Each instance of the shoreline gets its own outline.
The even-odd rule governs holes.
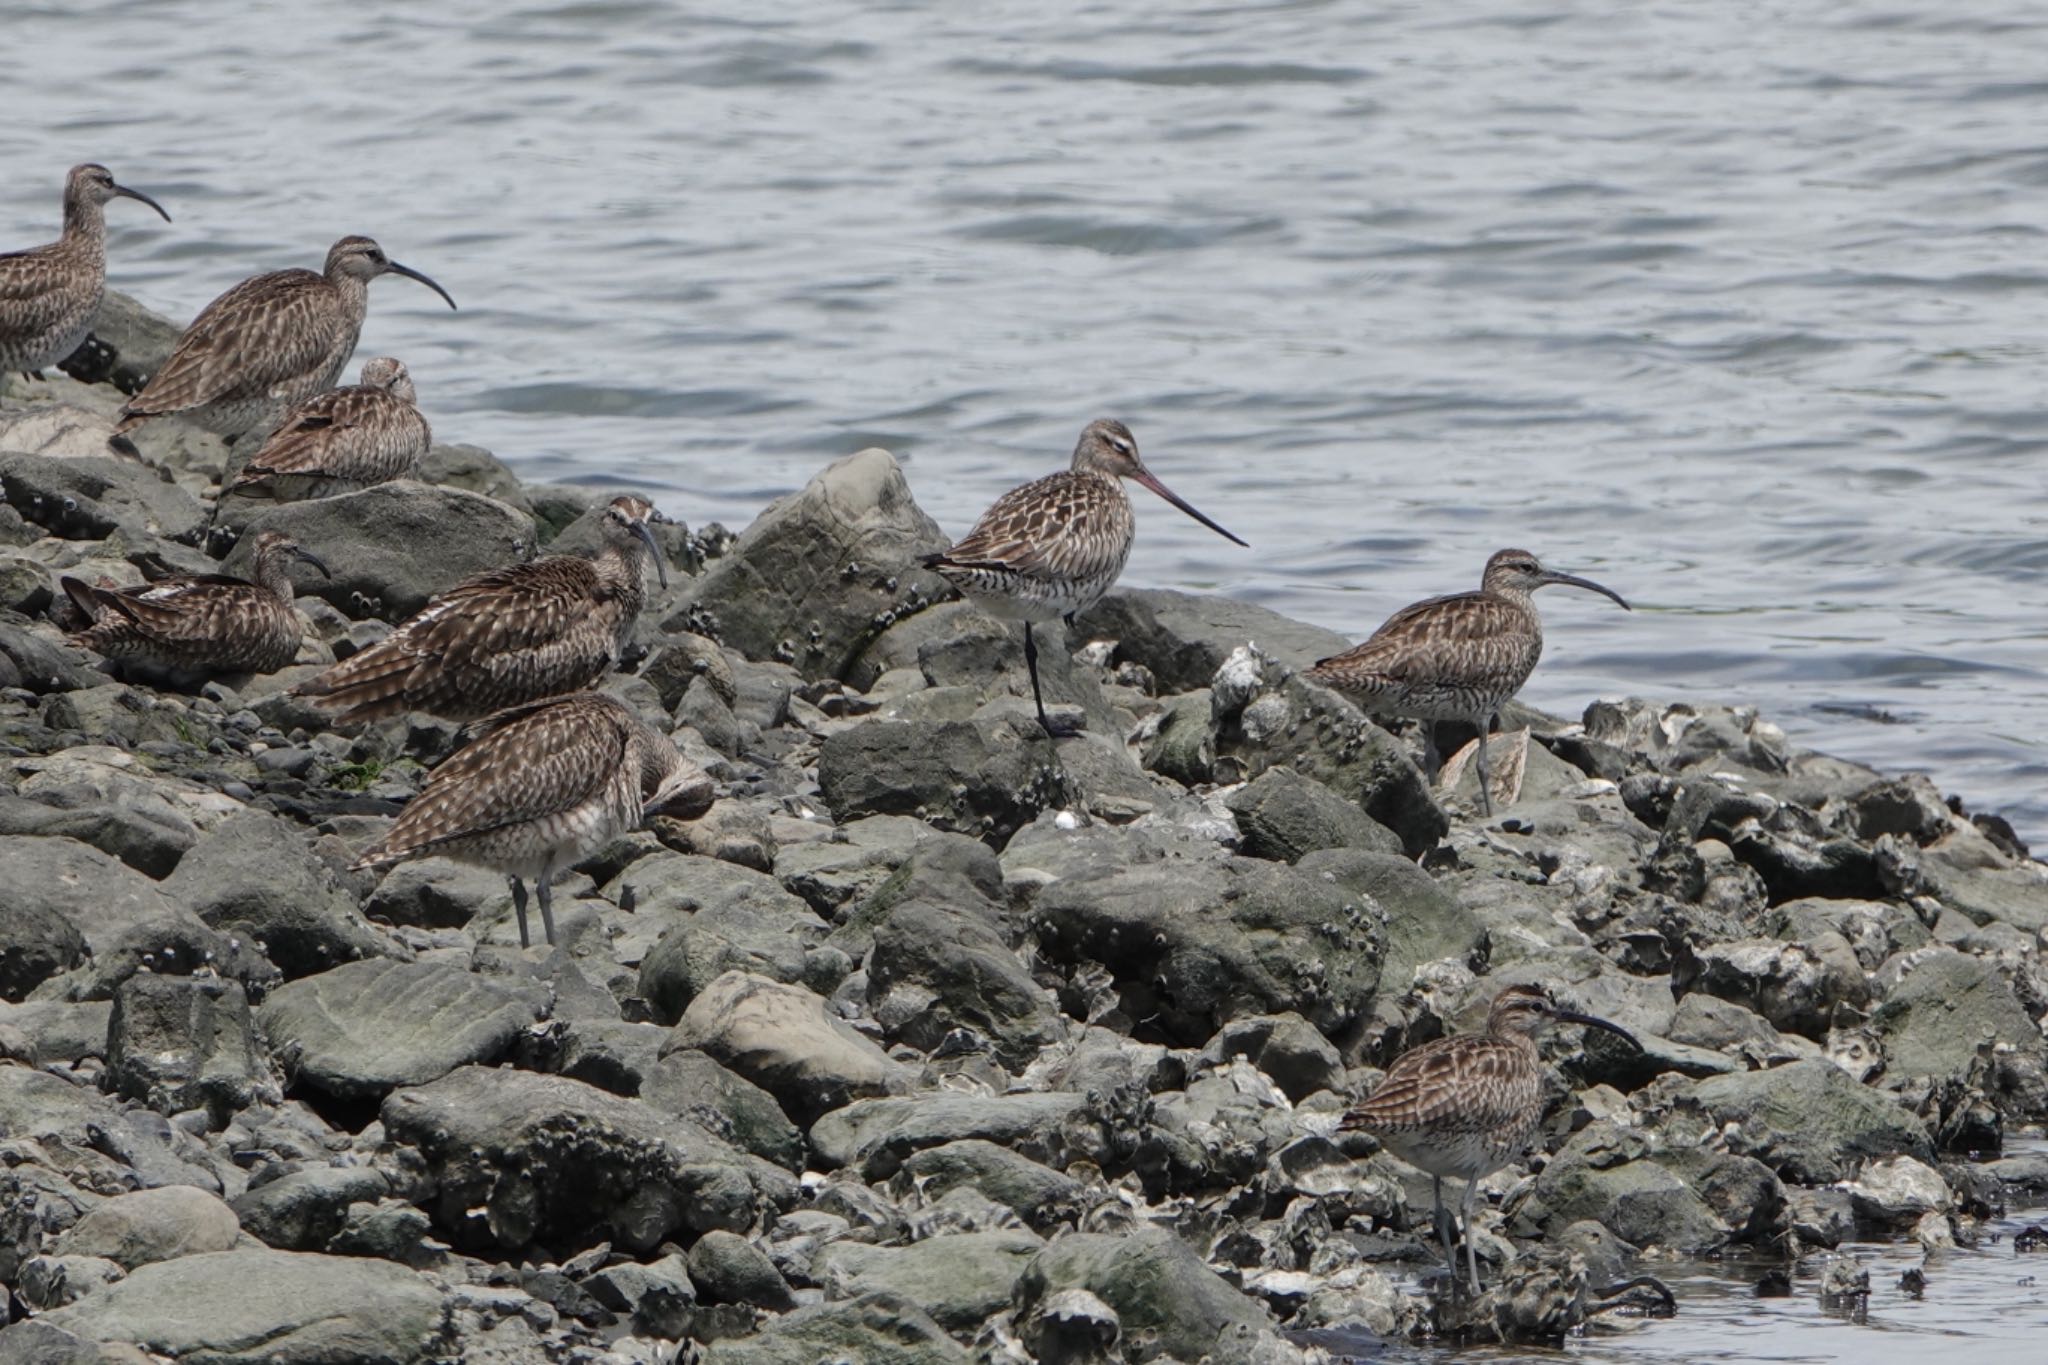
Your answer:
[[[1305,1360],[1315,1332],[1543,1342],[1601,1315],[1604,1285],[1726,1247],[1819,1253],[1862,1235],[1965,1246],[2004,1200],[2048,1189],[2039,1154],[1973,1163],[2048,1120],[2048,877],[1996,815],[1966,813],[1927,782],[1800,750],[1752,708],[1596,700],[1576,722],[1513,706],[1492,751],[1520,791],[1479,824],[1468,774],[1440,802],[1397,738],[1298,674],[1348,639],[1232,598],[1140,588],[1113,592],[1041,658],[1048,704],[1080,709],[1088,730],[1052,745],[1037,732],[1016,632],[959,602],[915,559],[945,542],[887,451],[849,453],[739,531],[657,528],[673,579],[641,615],[632,670],[604,680],[719,782],[710,814],[629,835],[559,886],[560,948],[519,953],[501,878],[439,858],[358,874],[346,866],[456,742],[456,727],[418,717],[342,735],[284,689],[477,568],[593,545],[597,490],[523,483],[485,450],[437,444],[422,481],[241,514],[235,530],[281,522],[334,563],[334,580],[300,584],[312,632],[293,667],[180,695],[95,674],[46,617],[57,570],[138,582],[144,564],[215,571],[197,548],[221,443],[168,420],[143,433],[144,465],[100,450],[116,390],[55,380],[24,418],[12,376],[0,414],[0,839],[18,908],[0,932],[0,1114],[8,1131],[0,1274],[39,1331],[240,1359],[357,1330],[392,1360],[483,1350],[665,1363],[687,1336],[717,1365],[899,1344],[915,1361],[1073,1359],[1092,1340],[1134,1357]],[[1530,1162],[1484,1180],[1478,1247],[1489,1280],[1515,1289],[1478,1309],[1401,1292],[1394,1275],[1433,1264],[1427,1180],[1334,1122],[1400,1051],[1481,1018],[1494,990],[1528,980],[1633,1031],[1644,1053],[1568,1038],[1550,1050],[1565,1077]],[[121,311],[107,320],[121,365],[142,366],[169,323]]]

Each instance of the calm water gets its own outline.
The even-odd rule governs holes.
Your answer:
[[[489,445],[533,477],[649,486],[673,515],[737,525],[833,457],[878,441],[906,456],[920,500],[956,533],[1006,486],[1061,465],[1085,419],[1123,415],[1166,480],[1254,543],[1241,552],[1148,498],[1128,583],[1216,588],[1361,635],[1406,600],[1471,584],[1490,550],[1520,543],[1633,597],[1636,614],[1563,590],[1546,595],[1552,651],[1527,696],[1568,713],[1599,693],[1754,702],[1809,744],[1890,767],[1914,766],[2048,843],[2042,626],[2048,583],[2041,487],[2048,9],[1997,3],[1676,4],[1546,3],[1264,5],[699,3],[349,5],[209,4],[10,1],[1,45],[0,230],[10,246],[47,237],[63,167],[90,156],[163,199],[176,226],[116,205],[115,280],[180,317],[253,270],[316,264],[335,235],[362,230],[451,288],[461,314],[401,280],[379,285],[362,353],[396,352],[411,364],[439,433]]]

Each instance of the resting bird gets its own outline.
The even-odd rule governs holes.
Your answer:
[[[440,854],[494,869],[510,877],[522,949],[530,944],[523,878],[534,881],[547,943],[555,943],[550,884],[555,877],[657,814],[689,819],[709,808],[713,798],[712,781],[626,704],[604,693],[580,692],[507,708],[474,725],[468,742],[434,770],[422,791],[405,806],[384,838],[356,861],[355,869],[385,868],[407,858]]]
[[[389,259],[375,240],[351,235],[338,240],[328,252],[323,272],[289,268],[244,280],[206,306],[180,336],[164,365],[122,410],[113,443],[123,445],[131,432],[153,418],[176,415],[232,441],[250,429],[268,429],[287,407],[331,388],[354,350],[366,314],[369,281],[389,272],[426,284],[454,308],[448,293],[426,275]]]
[[[616,663],[645,601],[644,568],[650,556],[662,586],[667,586],[666,567],[649,525],[666,520],[644,499],[626,494],[611,500],[600,521],[605,547],[594,560],[563,554],[479,574],[438,595],[384,639],[292,689],[351,723],[418,711],[454,720],[469,720],[508,706],[587,687]]]
[[[66,575],[59,584],[92,624],[76,636],[82,643],[108,658],[143,658],[181,672],[272,672],[289,665],[298,654],[303,635],[288,566],[301,559],[331,577],[323,561],[285,534],[269,530],[256,536],[253,561],[254,582],[226,575],[180,575],[125,589],[100,588]]]
[[[314,496],[357,489],[400,478],[415,477],[432,443],[431,427],[418,410],[416,389],[404,364],[392,357],[377,357],[363,363],[358,384],[329,390],[293,406],[270,436],[223,490],[215,512],[228,497],[265,488],[273,497]]]
[[[1359,646],[1317,662],[1305,676],[1342,694],[1370,714],[1423,720],[1425,768],[1433,778],[1439,764],[1433,726],[1440,720],[1465,721],[1480,729],[1478,762],[1482,809],[1493,814],[1485,743],[1502,707],[1525,685],[1542,653],[1542,625],[1530,594],[1546,585],[1568,585],[1603,594],[1627,610],[1630,605],[1614,591],[1584,578],[1548,571],[1527,550],[1505,549],[1489,557],[1479,591],[1432,598],[1401,609]]]
[[[1476,1295],[1480,1285],[1470,1223],[1477,1180],[1519,1158],[1535,1132],[1543,1112],[1543,1066],[1535,1040],[1547,1027],[1572,1022],[1612,1031],[1640,1048],[1632,1034],[1609,1021],[1560,1007],[1541,986],[1523,985],[1504,988],[1491,1004],[1485,1033],[1438,1038],[1401,1054],[1372,1093],[1344,1113],[1339,1130],[1371,1132],[1388,1151],[1433,1177],[1434,1218],[1455,1286],[1456,1260],[1442,1192],[1446,1175],[1466,1180],[1463,1213],[1471,1286]]]
[[[169,223],[169,215],[151,197],[117,183],[105,166],[87,163],[72,167],[66,178],[63,200],[63,227],[58,240],[45,246],[0,254],[0,373],[18,372],[31,379],[41,379],[41,369],[69,357],[85,341],[106,290],[104,205],[115,196],[144,202]]]
[[[976,605],[996,616],[1023,621],[1024,651],[1039,722],[1049,737],[1063,734],[1046,715],[1040,686],[1034,626],[1071,618],[1100,599],[1117,580],[1131,552],[1136,522],[1120,479],[1132,478],[1211,530],[1242,546],[1243,542],[1168,489],[1141,461],[1133,435],[1122,422],[1104,419],[1086,426],[1075,448],[1070,469],[1015,488],[998,499],[967,534],[946,551],[924,557],[922,566],[937,571]]]

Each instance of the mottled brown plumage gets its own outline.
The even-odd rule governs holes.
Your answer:
[[[60,585],[91,623],[76,638],[106,657],[146,659],[175,669],[199,672],[272,672],[291,663],[299,651],[303,633],[288,568],[293,559],[304,560],[327,572],[320,560],[281,532],[262,532],[256,540],[252,581],[224,575],[180,575],[125,589],[100,588],[71,577],[60,578]]]
[[[392,357],[377,357],[363,363],[359,384],[328,390],[298,404],[285,414],[276,430],[223,491],[222,499],[263,489],[275,497],[318,495],[361,488],[399,478],[414,477],[432,442],[431,427],[418,410],[416,389],[404,364]]]
[[[1045,714],[1037,671],[1034,626],[1069,618],[1099,600],[1121,574],[1134,544],[1135,518],[1120,479],[1132,478],[1206,526],[1238,544],[1245,543],[1168,490],[1142,463],[1133,435],[1122,422],[1104,419],[1085,427],[1074,451],[1070,469],[1015,488],[998,499],[963,538],[944,552],[924,557],[923,565],[938,572],[976,604],[994,615],[1023,622],[1025,655],[1040,723],[1049,735],[1059,733]]]
[[[663,520],[646,499],[621,495],[607,506],[601,524],[606,546],[594,560],[564,554],[480,574],[439,595],[385,639],[293,689],[348,721],[364,721],[415,710],[462,721],[534,699],[578,690],[596,681],[616,660],[645,601],[644,570],[650,556],[665,588],[667,570],[648,524]]]
[[[1373,1133],[1387,1150],[1433,1177],[1436,1221],[1455,1283],[1456,1265],[1441,1188],[1445,1176],[1467,1180],[1463,1212],[1472,1289],[1479,1291],[1479,1277],[1469,1228],[1477,1180],[1518,1158],[1534,1134],[1543,1110],[1543,1066],[1535,1040],[1544,1029],[1556,1023],[1578,1023],[1606,1029],[1635,1042],[1628,1032],[1605,1020],[1559,1007],[1541,986],[1523,985],[1502,989],[1491,1006],[1485,1033],[1438,1038],[1401,1054],[1372,1093],[1345,1112],[1339,1129]]]
[[[1428,599],[1399,610],[1362,644],[1316,663],[1306,676],[1343,694],[1370,714],[1417,718],[1424,722],[1425,767],[1433,774],[1437,766],[1434,723],[1440,720],[1463,720],[1480,728],[1478,760],[1482,806],[1491,815],[1490,775],[1487,770],[1485,736],[1498,722],[1498,712],[1525,684],[1543,652],[1542,626],[1530,594],[1546,585],[1569,585],[1600,593],[1627,609],[1629,604],[1611,590],[1585,579],[1547,570],[1528,551],[1507,549],[1490,556],[1479,591]]]
[[[522,946],[529,945],[523,878],[535,881],[547,943],[555,942],[550,886],[555,877],[658,813],[688,819],[709,808],[713,795],[710,779],[626,704],[606,694],[581,692],[500,710],[473,728],[469,741],[432,772],[422,792],[407,804],[383,839],[358,859],[356,868],[381,868],[414,856],[443,855],[493,868],[510,877]]]
[[[19,372],[36,379],[44,367],[66,359],[84,341],[103,298],[105,285],[105,203],[113,197],[131,198],[148,205],[168,222],[170,216],[150,197],[118,184],[104,166],[87,163],[70,168],[63,193],[63,228],[57,240],[42,247],[0,254],[0,372]]]
[[[350,235],[333,244],[322,272],[290,268],[242,281],[208,305],[183,332],[163,367],[122,410],[117,440],[152,418],[174,414],[229,438],[272,425],[286,408],[331,388],[354,350],[366,312],[369,281],[391,272],[427,284],[454,308],[453,299],[428,277],[389,259],[373,239]]]

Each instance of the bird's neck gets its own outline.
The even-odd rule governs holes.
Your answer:
[[[636,541],[629,545],[608,542],[596,561],[600,576],[612,589],[614,597],[622,606],[625,620],[636,616],[645,599],[646,548]]]
[[[255,583],[289,607],[295,603],[295,594],[289,574],[287,560],[280,556],[271,556],[259,560],[255,570]]]
[[[105,236],[105,219],[102,205],[88,197],[67,195],[64,204],[64,221],[60,242],[75,249],[80,248],[97,253],[103,251]]]
[[[367,307],[368,282],[356,276],[334,270],[326,275],[327,281],[336,291],[345,312],[359,328],[366,315]]]

